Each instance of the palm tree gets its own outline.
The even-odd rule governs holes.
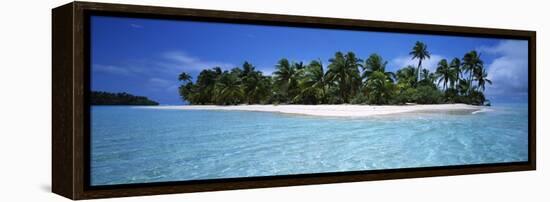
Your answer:
[[[437,78],[437,76],[433,73],[430,72],[429,69],[422,69],[422,71],[420,74],[421,79],[418,83],[418,85],[427,85],[436,87],[435,84],[434,84]]]
[[[196,85],[190,82],[186,83],[179,86],[178,91],[181,99],[185,102],[186,101],[192,104],[196,104],[198,103],[197,98],[197,94],[198,96],[196,89]]]
[[[289,98],[293,98],[295,95],[297,84],[297,79],[299,72],[295,65],[290,63],[287,59],[283,58],[278,62],[276,66],[277,70],[273,73],[275,77],[275,84],[279,90],[284,99],[286,99],[282,101],[289,101]]]
[[[178,87],[178,92],[182,100],[190,103],[193,104],[196,102],[195,98],[196,93],[194,92],[195,88],[195,86],[192,82],[192,77],[188,74],[185,72],[183,72],[179,75],[178,80],[182,82],[184,82]]]
[[[354,53],[349,52],[345,55],[341,52],[336,52],[334,58],[329,59],[330,65],[329,63],[327,74],[327,80],[334,83],[337,87],[343,102],[348,103],[350,96],[351,95],[358,91],[361,81],[358,68],[361,61],[360,59],[356,58]]]
[[[239,104],[241,101],[244,94],[243,90],[241,86],[241,82],[237,74],[231,73],[225,71],[218,80],[215,85],[215,100],[217,104],[227,105],[234,104]]]
[[[458,83],[458,85],[457,89],[460,94],[464,96],[466,96],[470,90],[470,84],[467,80],[463,79],[460,79]]]
[[[388,76],[383,73],[384,72],[378,71],[374,71],[368,79],[366,83],[366,88],[368,93],[368,97],[369,103],[374,104],[387,104],[391,97],[391,93],[393,92],[393,84]]]
[[[446,59],[441,59],[443,60],[439,61],[438,66],[436,70],[436,75],[439,79],[438,81],[438,85],[440,85],[442,81],[443,83],[443,90],[445,91],[447,88],[447,83],[450,83],[448,82],[455,79],[453,78],[455,75],[453,71],[448,64]]]
[[[333,58],[329,59],[330,65],[329,63],[327,74],[327,79],[331,82],[335,84],[335,85],[339,90],[340,95],[342,99],[344,98],[346,93],[345,90],[347,84],[346,83],[347,79],[346,62],[345,58],[342,52],[336,52]]]
[[[240,76],[245,76],[254,72],[255,72],[255,66],[254,66],[250,63],[247,61],[245,61],[242,66],[243,67],[242,70],[242,75]]]
[[[345,57],[346,59],[347,68],[349,77],[348,76],[349,83],[349,87],[348,102],[350,97],[360,91],[361,85],[362,85],[362,81],[359,68],[361,65],[362,60],[356,57],[356,55],[352,52],[348,52]]]
[[[483,62],[480,58],[481,55],[477,53],[478,52],[474,50],[469,52],[464,55],[462,64],[463,66],[463,70],[464,72],[469,74],[468,80],[470,88],[471,87],[472,87],[473,74],[477,71],[478,71],[483,68]]]
[[[363,76],[362,74],[363,79],[367,78],[373,73],[376,71],[379,71],[385,74],[392,82],[395,80],[396,76],[393,72],[386,72],[385,69],[388,62],[383,59],[380,55],[376,54],[371,54],[365,62],[363,66]]]
[[[214,99],[214,91],[215,85],[217,81],[222,74],[222,69],[218,67],[214,67],[216,68],[202,70],[199,74],[196,81],[196,85],[197,94],[195,97],[197,103],[204,104],[212,104],[215,102]]]
[[[417,79],[417,75],[416,68],[412,66],[407,66],[397,71],[396,76],[397,80],[399,84],[405,85],[405,87],[411,87],[416,86]]]
[[[474,76],[475,80],[478,82],[477,87],[478,91],[480,88],[483,92],[485,90],[485,86],[487,82],[488,83],[492,85],[492,81],[487,78],[488,76],[487,71],[486,73],[485,69],[481,68],[479,71],[478,70]]]
[[[178,80],[184,82],[184,84],[187,83],[191,82],[192,77],[188,74],[185,72],[183,72],[179,75]]]
[[[417,71],[417,78],[419,78],[419,75],[422,64],[422,62],[424,59],[428,59],[430,58],[430,54],[427,50],[427,45],[419,41],[417,41],[411,52],[408,54],[413,56],[412,58],[413,60],[418,58],[419,61]]]
[[[455,76],[452,76],[450,81],[450,85],[452,88],[456,88],[458,84],[458,82],[461,77],[462,72],[461,69],[460,59],[455,57],[451,62],[449,66],[449,67],[454,75]]]
[[[269,77],[263,76],[261,72],[256,72],[252,78],[253,82],[247,84],[247,88],[244,88],[248,91],[245,94],[247,101],[248,104],[253,104],[263,102],[267,100],[268,100],[271,90],[271,81]]]
[[[305,69],[306,67],[303,62],[294,62],[293,64],[296,69],[299,70]]]
[[[256,71],[254,66],[246,61],[243,65],[242,72],[235,69],[233,73],[240,74],[240,78],[242,82],[243,87],[244,99],[246,103],[250,104],[257,103],[262,100],[266,98],[269,94],[268,89],[269,91],[269,84],[264,80],[268,79],[259,71]]]
[[[313,60],[307,67],[304,76],[300,83],[300,88],[303,91],[298,95],[313,95],[316,99],[313,103],[324,103],[326,96],[326,90],[327,84],[325,78],[325,74],[321,60]]]

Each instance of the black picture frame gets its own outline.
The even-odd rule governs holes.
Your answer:
[[[331,183],[441,176],[499,172],[536,170],[536,32],[528,31],[436,25],[374,21],[298,16],[237,12],[176,8],[83,2],[72,2],[52,10],[52,164],[52,188],[53,192],[71,199],[84,199],[193,192],[286,186]],[[176,19],[200,21],[271,25],[390,32],[484,37],[528,40],[529,58],[528,82],[529,144],[528,161],[524,162],[415,168],[341,172],[312,174],[203,180],[98,186],[90,186],[90,106],[88,102],[90,85],[90,17],[93,15],[149,18],[162,19]]]

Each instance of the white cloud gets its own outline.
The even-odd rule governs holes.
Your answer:
[[[145,28],[143,26],[138,24],[133,24],[133,23],[129,25],[133,28],[140,29]]]
[[[198,71],[215,67],[219,67],[223,69],[229,69],[237,66],[236,65],[229,63],[213,61],[206,60],[186,54],[185,52],[178,51],[174,51],[170,52],[166,52],[161,56],[168,61],[157,63],[171,71],[181,72],[182,71]]]
[[[159,78],[150,78],[148,82],[149,82],[150,85],[155,86],[161,87],[165,87],[169,86],[173,84],[173,82],[165,79]]]
[[[168,92],[179,92],[177,91],[180,85],[181,84],[175,84],[173,85],[172,85],[164,89]]]
[[[527,41],[519,40],[505,40],[494,46],[491,47],[487,46],[483,46],[477,49],[479,52],[496,55],[514,56],[517,57],[527,57],[528,53],[527,49],[528,45]]]
[[[133,73],[129,70],[129,68],[121,67],[122,66],[111,65],[93,64],[92,66],[92,70],[96,72],[103,73],[127,76]]]
[[[155,77],[151,78],[150,77],[147,81],[147,88],[154,91],[159,91],[176,92],[177,87],[179,86],[177,81],[174,79],[167,79]]]
[[[491,47],[480,47],[478,50],[483,53],[497,56],[491,63],[487,65],[488,77],[494,84],[487,87],[487,93],[490,95],[509,94],[526,94],[528,86],[528,45],[527,41],[509,40],[501,42],[495,46]]]
[[[230,69],[237,66],[233,64],[214,61],[204,60],[200,58],[189,55],[183,52],[167,52],[160,54],[160,57],[152,58],[144,58],[127,61],[123,63],[114,65],[110,64],[109,65],[99,64],[93,64],[92,69],[95,72],[109,74],[126,76],[135,75],[140,75],[149,78],[158,77],[156,78],[177,77],[178,74],[184,71],[188,73],[202,71],[200,70],[216,67],[220,67],[223,69]]]
[[[417,59],[412,60],[412,56],[406,55],[408,56],[402,56],[395,58],[390,61],[390,66],[391,70],[397,70],[407,66],[410,65],[417,68],[419,60]],[[445,57],[440,55],[434,54],[432,54],[429,59],[426,59],[422,61],[422,68],[430,70],[430,72],[435,72],[435,71],[440,60],[445,59]]]

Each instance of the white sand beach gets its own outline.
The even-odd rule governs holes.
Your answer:
[[[486,107],[461,104],[454,104],[412,105],[355,105],[343,104],[341,105],[238,105],[228,106],[206,105],[193,105],[171,106],[148,106],[143,108],[165,109],[176,110],[230,110],[247,111],[270,112],[317,116],[340,117],[365,117],[379,115],[383,115],[416,112],[466,112],[473,113],[483,109]]]

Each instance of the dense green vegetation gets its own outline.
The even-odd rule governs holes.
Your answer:
[[[91,100],[91,105],[156,105],[160,104],[156,102],[148,99],[147,97],[139,96],[135,96],[124,92],[120,93],[113,93],[98,91],[92,91],[90,96]]]
[[[284,58],[278,61],[275,71],[272,76],[267,76],[256,70],[252,64],[245,62],[242,66],[225,71],[218,67],[202,70],[194,83],[188,73],[183,72],[178,76],[182,84],[179,89],[179,93],[182,99],[192,104],[210,104],[223,105],[246,104],[277,104],[281,103],[296,104],[339,104],[343,103],[362,104],[393,104],[416,103],[422,104],[461,103],[481,105],[490,103],[483,94],[486,84],[492,84],[488,77],[479,53],[475,51],[470,51],[461,58],[452,58],[449,63],[445,58],[439,61],[436,71],[432,72],[422,68],[422,62],[431,57],[426,44],[417,41],[410,53],[412,59],[418,59],[418,65],[404,67],[395,72],[386,71],[387,63],[379,54],[372,54],[365,59],[360,59],[352,52],[344,53],[338,52],[330,59],[327,68],[322,64],[321,60],[315,60],[306,65],[301,62],[291,62]]]

